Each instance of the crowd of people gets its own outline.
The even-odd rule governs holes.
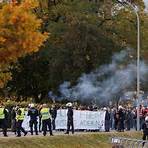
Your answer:
[[[27,112],[27,116],[31,117],[30,118],[29,124],[31,136],[32,135],[34,134],[35,131],[35,135],[38,135],[39,132],[42,132],[44,136],[46,136],[48,131],[49,131],[51,136],[53,136],[53,134],[52,130],[55,130],[55,121],[57,114],[57,109],[55,105],[52,105],[52,107],[50,109],[47,104],[43,104],[38,106],[36,106],[33,104],[29,104],[27,108],[23,108],[22,106],[17,106],[12,108],[11,112],[7,109],[1,103],[0,108],[0,126],[2,129],[3,135],[4,137],[8,137],[7,133],[8,117],[11,113],[11,130],[16,136],[17,137],[21,137],[21,133],[23,133],[25,137],[27,135],[28,131],[25,131],[25,130],[22,126],[25,116],[26,111]],[[65,134],[69,134],[70,128],[71,126],[72,128],[72,134],[74,134],[73,114],[73,112],[72,103],[67,103],[66,106],[68,110],[67,115],[67,130]]]
[[[110,108],[112,109],[104,107],[105,112],[106,110],[105,123],[105,131],[108,132],[111,130],[116,130],[120,132],[123,132],[125,130],[129,131],[129,130],[133,129],[137,130],[137,109],[136,107],[130,108],[129,107],[125,108],[121,106],[119,106],[117,110],[117,108]],[[145,119],[148,115],[148,107],[143,107],[145,106],[140,105],[139,109],[140,123],[140,130],[142,130],[142,126],[145,121]]]
[[[29,104],[27,108],[23,108],[22,106],[17,106],[13,107],[10,112],[8,109],[6,109],[1,103],[0,108],[0,127],[2,128],[3,134],[6,138],[8,136],[7,133],[7,119],[10,114],[11,114],[11,129],[17,137],[21,137],[22,133],[26,136],[28,131],[24,131],[26,130],[22,127],[22,125],[25,115],[26,110],[27,112],[27,116],[31,117],[30,118],[29,124],[30,128],[30,132],[32,136],[35,132],[35,135],[38,135],[41,131],[45,137],[47,133],[47,131],[49,131],[51,136],[53,136],[53,132],[52,131],[56,129],[55,121],[56,119],[57,114],[57,110],[62,107],[57,107],[56,105],[52,105],[51,109],[45,104],[37,106],[33,104]],[[117,107],[119,108],[113,108],[105,107],[100,109],[106,111],[105,116],[105,131],[108,132],[112,130],[115,130],[119,132],[124,132],[125,130],[129,131],[129,130],[133,129],[137,130],[137,109],[133,107],[134,108],[125,108],[121,106]],[[75,105],[74,107],[72,103],[67,103],[65,108],[68,108],[67,117],[67,129],[65,134],[69,134],[70,129],[70,127],[73,135],[74,133],[73,112],[74,108],[76,110],[85,110],[96,111],[99,109],[96,107],[91,107],[85,108],[81,106],[77,107]],[[140,130],[146,131],[144,136],[143,139],[145,139],[148,134],[148,107],[143,107],[145,106],[140,105],[139,111],[140,119]]]

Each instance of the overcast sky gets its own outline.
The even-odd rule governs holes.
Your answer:
[[[146,5],[146,9],[148,10],[148,0],[144,0]]]

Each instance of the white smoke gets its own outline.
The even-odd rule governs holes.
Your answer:
[[[116,96],[121,96],[124,91],[129,91],[127,90],[135,84],[137,76],[137,69],[136,62],[133,60],[129,59],[129,55],[127,50],[125,50],[118,53],[117,53],[113,55],[111,64],[106,65],[102,65],[101,67],[94,71],[88,74],[82,74],[82,76],[78,79],[77,84],[76,86],[71,86],[70,82],[66,82],[66,81],[62,84],[61,84],[59,88],[59,92],[60,92],[62,97],[61,98],[73,99],[73,100],[77,99],[81,100],[92,99],[96,98],[94,99],[101,101],[107,101],[111,99]],[[147,66],[144,62],[140,62],[140,78],[141,83],[145,83],[145,85],[148,81],[148,64]]]
[[[148,0],[144,0],[145,5],[146,9],[145,7],[146,12],[148,12]]]

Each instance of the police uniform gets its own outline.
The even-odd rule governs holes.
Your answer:
[[[22,126],[22,125],[24,118],[25,112],[24,108],[20,108],[17,110],[16,119],[16,125],[17,137],[20,137],[21,135],[21,130],[24,134],[25,137],[27,133]]]
[[[51,116],[49,110],[49,108],[43,107],[40,112],[40,113],[42,117],[42,125],[43,135],[46,136],[47,132],[47,126],[49,128],[50,134],[50,135],[54,135],[52,134],[51,123]]]
[[[33,107],[31,108],[30,108],[28,112],[28,116],[30,116],[30,120],[29,125],[30,123],[30,130],[32,136],[33,134],[33,126],[34,124],[34,128],[36,135],[38,135],[37,124],[38,124],[37,120],[38,114],[38,110]]]
[[[7,110],[5,108],[1,107],[0,108],[0,125],[3,131],[3,134],[6,138],[7,136],[7,124],[6,124]]]
[[[73,110],[71,106],[68,107],[67,116],[67,130],[65,134],[69,134],[70,128],[71,126],[72,134],[74,134],[74,130],[73,117]]]
[[[57,110],[55,106],[50,109],[50,113],[52,117],[52,127],[54,131],[56,128],[55,121],[57,114]]]

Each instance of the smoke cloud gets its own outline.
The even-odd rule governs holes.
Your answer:
[[[128,91],[128,89],[136,84],[137,73],[137,69],[135,60],[129,59],[129,57],[128,50],[124,50],[119,53],[117,53],[113,55],[111,63],[107,65],[103,65],[94,71],[88,74],[82,74],[82,76],[78,79],[77,84],[76,86],[71,86],[70,82],[65,81],[64,83],[59,86],[59,91],[61,94],[61,98],[66,98],[72,100],[78,100],[78,99],[83,101],[89,99],[94,99],[101,101],[108,101],[114,97],[117,96],[121,96],[123,92]],[[140,63],[140,78],[141,83],[148,83],[148,65],[142,61]]]

